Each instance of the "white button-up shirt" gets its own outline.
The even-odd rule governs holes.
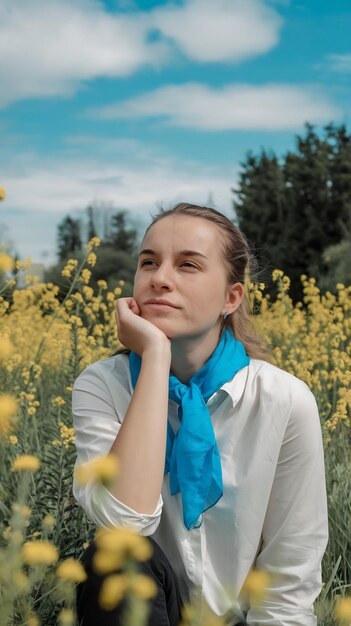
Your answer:
[[[290,626],[316,626],[313,604],[321,589],[321,562],[328,540],[327,505],[322,437],[318,411],[314,397],[306,385],[294,376],[262,360],[251,359],[250,364],[238,372],[234,378],[222,386],[207,402],[221,459],[223,480],[223,495],[216,505],[204,512],[202,526],[189,532],[184,525],[180,493],[171,497],[169,486],[169,474],[165,476],[158,504],[153,514],[138,513],[115,498],[105,487],[98,485],[82,487],[74,482],[73,493],[93,522],[102,527],[128,525],[143,535],[152,535],[168,557],[179,580],[182,599],[186,600],[188,592],[200,595],[217,615],[233,614],[230,624],[245,622],[249,625]],[[129,406],[133,391],[127,355],[117,355],[90,365],[76,380],[73,390],[73,421],[76,434],[77,465],[109,452]],[[259,607],[250,606],[240,590],[251,568],[263,569],[272,574],[266,596]],[[179,427],[178,406],[170,399],[168,417],[175,434]]]

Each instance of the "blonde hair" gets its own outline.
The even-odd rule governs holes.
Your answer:
[[[170,209],[160,209],[159,213],[155,215],[146,230],[144,237],[153,225],[165,217],[172,215],[187,215],[206,219],[215,224],[221,232],[221,250],[227,274],[228,285],[240,281],[244,286],[250,278],[250,271],[255,261],[246,237],[239,228],[232,223],[226,216],[212,208],[186,203],[179,203]],[[269,350],[262,338],[258,336],[253,324],[253,319],[245,288],[245,295],[238,309],[224,319],[223,317],[221,332],[227,327],[231,327],[236,338],[242,342],[248,355],[253,358],[269,360]]]

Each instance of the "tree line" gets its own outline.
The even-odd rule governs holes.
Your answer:
[[[295,300],[301,297],[300,276],[304,274],[315,277],[322,289],[335,290],[336,282],[351,283],[351,138],[344,125],[337,127],[330,125],[324,128],[322,136],[318,135],[311,125],[306,125],[304,135],[296,137],[295,151],[290,151],[280,160],[274,153],[263,150],[257,155],[249,153],[242,164],[238,184],[233,190],[234,196],[233,206],[237,223],[252,243],[265,271],[269,283],[269,271],[275,267],[283,270],[291,279],[291,295]]]
[[[237,185],[233,190],[233,221],[242,229],[252,246],[261,268],[260,279],[268,283],[268,290],[274,290],[270,279],[271,271],[276,268],[283,270],[291,279],[291,294],[294,300],[300,299],[302,294],[300,276],[304,274],[315,277],[322,289],[335,290],[336,282],[351,283],[351,136],[344,125],[327,125],[319,135],[311,124],[307,124],[302,135],[296,135],[295,149],[286,153],[282,158],[263,149],[259,154],[248,153],[242,163]],[[63,265],[69,257],[79,257],[87,240],[96,235],[100,236],[102,242],[98,252],[98,261],[93,269],[93,280],[105,279],[113,289],[121,279],[125,281],[124,295],[131,295],[133,278],[137,263],[138,231],[130,225],[130,213],[126,210],[118,210],[107,219],[105,214],[103,228],[97,226],[97,219],[102,217],[97,207],[89,206],[85,214],[85,221],[66,216],[58,226],[57,241],[58,264],[47,271],[47,279],[62,283],[62,278],[58,280]]]
[[[101,243],[97,251],[97,261],[95,266],[89,268],[92,273],[91,282],[92,286],[96,285],[97,281],[104,280],[108,283],[110,290],[118,286],[121,279],[125,283],[123,291],[124,295],[132,295],[134,274],[136,269],[139,238],[137,228],[131,227],[128,210],[119,210],[111,214],[109,207],[89,206],[86,210],[83,218],[73,218],[67,214],[59,224],[57,231],[57,249],[58,263],[46,270],[45,279],[61,286],[61,296],[65,295],[65,288],[61,273],[64,266],[69,258],[81,258],[84,253],[84,246],[92,237],[99,236]]]

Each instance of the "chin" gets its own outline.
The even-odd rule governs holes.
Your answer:
[[[141,317],[151,323],[163,332],[170,338],[174,331],[174,324],[167,320],[162,318],[150,315],[146,315],[142,314]]]
[[[177,335],[178,334],[176,330],[170,324],[166,324],[161,322],[155,324],[167,337],[169,340],[174,339]]]

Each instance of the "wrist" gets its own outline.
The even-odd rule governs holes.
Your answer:
[[[164,358],[165,362],[171,361],[171,345],[169,340],[166,341],[156,342],[146,348],[143,352],[141,356],[142,360],[155,359],[159,360]]]

